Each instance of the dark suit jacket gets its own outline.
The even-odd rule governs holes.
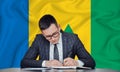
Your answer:
[[[27,67],[41,67],[42,65],[43,60],[49,60],[49,46],[50,48],[49,44],[50,46],[49,40],[48,42],[42,34],[38,34],[37,36],[36,34],[36,37],[34,41],[29,49],[21,62],[21,66],[22,68]],[[86,51],[82,43],[76,34],[72,34],[64,32],[61,32],[62,34],[63,50],[63,59],[67,58],[68,56],[68,54],[70,54],[69,56],[72,58],[74,58],[76,54],[78,56],[79,60],[83,61],[84,62],[84,66],[87,67],[89,67],[94,68],[95,66],[95,62],[88,52]],[[40,58],[39,60],[36,60],[36,58],[39,54]],[[71,54],[70,53],[71,51]]]

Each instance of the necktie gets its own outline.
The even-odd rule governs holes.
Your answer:
[[[56,43],[54,46],[54,59],[59,60],[59,54],[58,49]]]

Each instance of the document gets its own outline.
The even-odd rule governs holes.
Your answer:
[[[76,69],[81,69],[90,70],[92,68],[88,67],[84,67],[74,66],[54,66],[50,67],[46,67],[36,68],[22,68],[22,70],[26,70],[30,71],[28,70],[33,71],[42,70],[46,70],[57,69],[62,70],[73,69],[71,70]]]
[[[39,68],[23,68],[21,69],[26,71],[29,70],[27,71],[31,70],[30,71],[34,70],[32,71],[43,70],[50,70],[51,68],[46,67],[43,67]]]
[[[53,66],[49,68],[58,69],[92,69],[89,67],[85,67],[73,66]]]
[[[49,68],[51,68],[62,69],[68,69],[73,68],[71,69],[76,69],[76,66],[53,66]]]

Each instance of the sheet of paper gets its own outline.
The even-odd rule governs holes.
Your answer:
[[[53,66],[51,67],[50,68],[62,69],[76,69],[76,66]]]
[[[32,70],[30,71],[35,70],[48,70],[52,69],[47,67],[43,67],[41,68],[22,68],[22,70],[29,70],[27,71]]]
[[[92,69],[88,67],[83,67],[73,66],[53,66],[49,68],[61,69]]]
[[[71,66],[51,66],[53,67],[48,67],[36,68],[22,68],[22,70],[45,70],[58,69],[62,69],[60,70],[65,69],[92,69],[88,67],[83,67]]]

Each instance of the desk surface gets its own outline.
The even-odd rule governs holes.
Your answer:
[[[107,69],[98,69],[90,70],[76,69],[68,69],[62,70],[64,69],[60,70],[62,69],[57,70],[59,69],[42,69],[38,68],[40,69],[37,68],[27,69],[13,68],[7,68],[9,69],[4,69],[0,70],[0,72],[120,72],[120,71],[118,71]]]

